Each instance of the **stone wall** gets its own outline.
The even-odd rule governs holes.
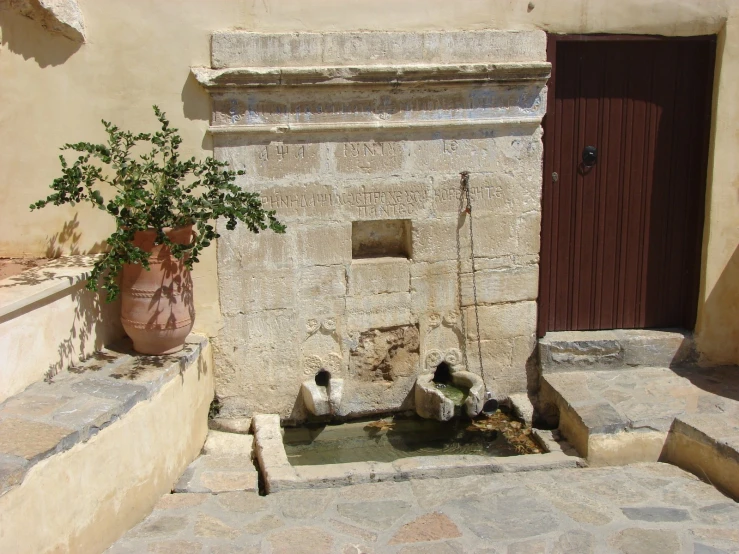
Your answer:
[[[526,389],[526,364],[534,349],[538,268],[542,144],[540,122],[545,110],[545,82],[548,75],[544,32],[478,32],[444,33],[350,33],[263,35],[243,32],[215,33],[212,43],[212,67],[192,70],[213,96],[212,132],[216,157],[245,172],[240,185],[260,194],[264,207],[275,210],[288,227],[286,235],[267,233],[254,236],[241,227],[219,239],[218,268],[223,327],[216,344],[217,392],[228,416],[278,412],[283,418],[302,419],[306,414],[299,396],[300,384],[324,368],[345,384],[338,415],[351,416],[413,408],[412,389],[417,373],[432,371],[442,362],[480,374],[469,227],[472,218],[481,352],[488,387],[499,397]],[[459,172],[469,170],[472,214],[466,214]]]

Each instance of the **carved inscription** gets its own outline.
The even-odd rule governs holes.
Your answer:
[[[461,192],[458,187],[441,188],[430,191],[423,189],[405,189],[375,190],[363,187],[356,191],[343,191],[339,193],[330,191],[310,193],[306,192],[292,193],[278,190],[262,193],[261,198],[264,209],[275,210],[282,214],[290,214],[313,215],[318,212],[333,209],[345,209],[359,217],[389,217],[410,216],[419,210],[432,205],[453,202],[459,203]],[[476,187],[471,187],[470,192],[473,202],[495,201],[504,199],[503,189],[498,185],[487,185]]]
[[[306,158],[306,149],[305,145],[270,144],[270,145],[265,146],[258,152],[258,159],[263,162],[274,161],[281,161],[289,158],[298,160]]]
[[[358,143],[344,143],[343,148],[343,156],[346,158],[357,158],[362,157],[366,158],[383,157],[391,157],[396,155],[397,145],[392,143],[380,142],[362,142]]]

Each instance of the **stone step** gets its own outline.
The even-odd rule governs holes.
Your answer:
[[[739,465],[739,367],[701,368],[640,368],[624,370],[586,372],[582,371],[552,373],[542,376],[539,404],[553,406],[559,413],[559,431],[591,465],[619,465],[637,462],[663,461],[676,464],[721,487],[735,498],[739,498],[739,482],[736,478]]]
[[[0,404],[0,529],[0,552],[29,553],[52,551],[100,552],[149,513],[162,494],[170,491],[177,478],[200,451],[207,432],[207,414],[213,395],[213,379],[210,344],[206,338],[191,334],[182,352],[168,356],[153,357],[138,355],[130,350],[130,341],[105,349],[71,372],[64,372],[45,382],[38,382]],[[43,522],[32,534],[27,531],[27,521]]]
[[[174,493],[210,493],[214,494],[227,492],[244,491],[254,492],[258,491],[258,474],[253,463],[253,435],[229,433],[210,430],[202,454],[188,467],[175,486]]]
[[[621,330],[549,332],[539,342],[539,354],[542,374],[564,371],[620,369],[639,366],[668,367],[693,364],[697,360],[692,334],[686,331],[673,329],[661,330],[625,329]]]

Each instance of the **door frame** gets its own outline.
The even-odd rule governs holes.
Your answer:
[[[693,328],[697,317],[699,295],[703,279],[703,264],[705,260],[705,245],[704,238],[706,215],[706,195],[710,188],[709,175],[710,161],[710,145],[714,124],[712,116],[715,102],[714,91],[716,76],[716,53],[717,35],[679,36],[604,34],[561,34],[547,33],[547,60],[551,65],[550,77],[547,84],[547,111],[542,119],[543,139],[542,176],[542,215],[544,211],[544,188],[546,184],[546,169],[551,166],[547,162],[547,156],[553,154],[553,149],[547,147],[547,133],[553,134],[554,118],[549,116],[554,112],[557,66],[556,62],[557,46],[560,42],[584,42],[681,41],[686,42],[711,40],[714,46],[711,50],[710,65],[713,69],[711,78],[706,84],[708,97],[710,101],[706,115],[708,123],[705,127],[705,136],[703,137],[705,182],[698,209],[700,236],[700,260],[699,276],[696,289],[693,293],[692,299],[696,307],[693,317]],[[541,255],[542,247],[540,246],[539,275],[539,284],[537,300],[537,338],[543,337],[547,333],[548,304],[542,303],[543,283],[549,281],[551,268],[542,264]],[[544,228],[542,218],[542,233]],[[542,236],[541,246],[544,242]]]

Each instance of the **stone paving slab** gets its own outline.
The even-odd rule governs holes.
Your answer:
[[[619,467],[578,469],[355,485],[339,489],[293,490],[259,497],[256,493],[232,492],[214,495],[174,494],[163,497],[151,515],[122,538],[107,551],[116,554],[169,552],[186,553],[395,553],[410,554],[603,553],[654,554],[739,552],[739,506],[714,488],[672,465],[649,463]]]
[[[203,448],[203,454],[193,461],[175,485],[174,491],[178,493],[219,493],[237,491],[249,491],[256,492],[258,488],[258,474],[252,460],[253,456],[253,436],[249,435],[228,433],[210,430]]]
[[[596,371],[589,372],[583,371],[548,374],[543,377],[545,388],[549,387],[564,404],[574,410],[591,433],[615,433],[626,430],[651,430],[667,433],[676,417],[700,415],[711,419],[717,424],[722,421],[739,421],[739,367],[721,367],[717,368],[646,368],[606,372]]]
[[[21,483],[25,474],[34,464],[57,453],[68,450],[80,442],[84,442],[127,413],[132,407],[156,394],[162,386],[174,378],[198,357],[208,339],[191,334],[183,351],[172,355],[156,357],[138,355],[131,350],[129,340],[108,348],[68,371],[58,374],[49,382],[38,382],[0,404],[0,497],[12,487]]]
[[[739,468],[739,367],[687,368],[645,368],[624,370],[563,372],[543,375],[540,399],[545,403],[555,404],[559,412],[559,427],[564,435],[591,464],[616,464],[637,461],[667,461],[679,465],[709,480],[739,499],[739,479],[735,476]]]

